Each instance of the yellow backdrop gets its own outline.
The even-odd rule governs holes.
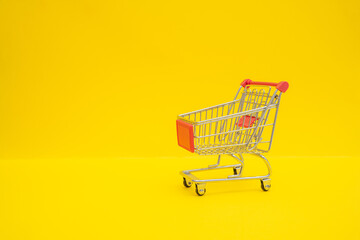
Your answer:
[[[359,224],[359,189],[354,169],[358,168],[359,125],[358,121],[360,62],[360,5],[358,1],[87,1],[25,1],[0,1],[0,180],[1,239],[116,239],[126,234],[127,238],[195,238],[220,239],[239,236],[248,239],[287,239],[308,237],[300,229],[305,229],[314,237],[341,238],[346,232],[348,239],[356,239],[360,234],[354,226]],[[283,95],[271,156],[275,156],[274,186],[279,186],[266,194],[259,191],[258,183],[239,183],[214,187],[213,195],[197,198],[183,189],[177,171],[209,163],[185,157],[193,156],[177,146],[175,120],[178,114],[231,100],[245,77],[257,81],[289,81],[290,89]],[[338,173],[338,184],[330,178]],[[311,213],[319,211],[315,218]]]

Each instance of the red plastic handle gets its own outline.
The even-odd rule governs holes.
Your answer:
[[[277,88],[280,91],[284,93],[286,92],[289,86],[288,82],[284,81],[278,82],[280,83],[263,82],[256,82],[249,79],[245,79],[241,84],[241,86],[246,87],[248,85],[258,85],[273,86]]]

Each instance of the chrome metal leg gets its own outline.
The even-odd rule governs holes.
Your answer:
[[[220,165],[221,155],[218,156],[218,160],[217,164],[207,166],[210,168],[214,168],[219,166]]]
[[[271,173],[272,175],[272,170],[271,166],[269,162],[262,154],[256,153],[254,154],[252,154],[261,158],[262,158],[266,165],[268,170],[268,175],[267,173],[266,177],[270,177]]]
[[[232,154],[231,156],[235,159],[240,162],[240,165],[236,167],[234,167],[234,175],[229,175],[228,178],[236,178],[241,176],[244,164],[244,162],[243,158],[241,154],[239,154],[240,158],[239,159],[236,155]]]

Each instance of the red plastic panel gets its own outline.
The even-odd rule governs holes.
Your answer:
[[[253,116],[245,115],[247,116],[242,116],[239,121],[237,125],[240,127],[242,127],[247,128],[252,127],[252,126],[257,119],[258,121],[258,118],[254,116]]]
[[[193,125],[179,119],[176,121],[177,129],[177,133],[178,145],[191,152],[194,152],[194,140]]]

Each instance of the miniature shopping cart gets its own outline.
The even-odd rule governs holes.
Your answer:
[[[211,165],[206,168],[187,170],[180,173],[183,177],[183,183],[185,187],[190,187],[194,182],[196,193],[201,196],[205,194],[206,190],[206,183],[211,182],[235,180],[260,179],[262,189],[267,192],[271,186],[271,167],[268,161],[262,154],[268,152],[271,148],[279,106],[282,93],[286,92],[289,86],[287,82],[272,83],[264,82],[255,82],[247,79],[242,82],[233,101],[192,112],[179,115],[177,121],[177,132],[178,144],[189,151],[201,155],[218,155],[217,164]],[[260,157],[266,164],[268,171],[268,175],[243,177],[242,172],[244,165],[244,161],[243,154],[251,154]],[[233,174],[224,178],[212,179],[200,179],[192,174],[194,172],[225,168],[233,168]],[[229,155],[237,161],[237,164],[232,165],[220,166],[221,155]]]

